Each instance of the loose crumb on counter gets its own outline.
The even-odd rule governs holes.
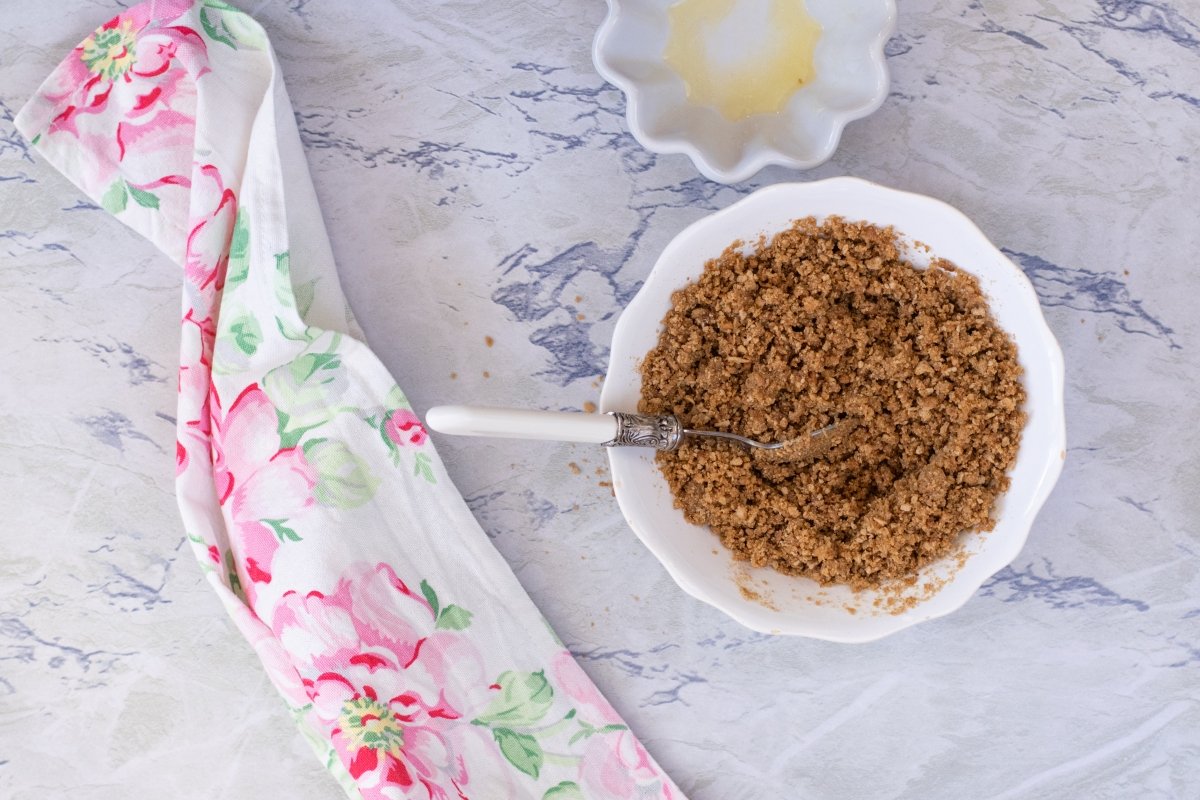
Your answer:
[[[584,412],[589,414],[597,412],[597,406],[594,402],[586,401],[582,404],[582,408]]]
[[[837,437],[798,461],[775,463],[727,443],[687,439],[677,451],[656,456],[678,506],[690,522],[709,526],[738,559],[787,573],[864,589],[913,575],[922,566],[954,551],[960,532],[992,529],[995,500],[1007,489],[1025,418],[1021,372],[1014,343],[992,318],[977,279],[936,257],[925,270],[905,262],[893,229],[833,217],[820,224],[808,217],[746,255],[737,243],[708,263],[698,281],[675,293],[658,344],[643,360],[640,412],[678,415],[687,427],[733,432],[767,442],[792,441],[837,422]]]

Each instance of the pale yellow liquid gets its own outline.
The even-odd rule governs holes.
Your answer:
[[[809,15],[802,0],[680,0],[668,9],[670,30],[664,59],[685,82],[689,102],[714,108],[731,121],[757,114],[776,113],[782,110],[789,97],[814,77],[813,53],[821,31],[820,25]]]

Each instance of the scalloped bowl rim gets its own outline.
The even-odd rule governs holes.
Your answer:
[[[732,168],[722,169],[713,165],[701,149],[686,138],[675,136],[656,136],[648,133],[642,123],[641,92],[636,82],[626,78],[607,61],[604,46],[619,20],[621,0],[606,0],[608,10],[592,42],[592,59],[594,67],[603,79],[621,91],[626,101],[626,117],[630,132],[642,147],[658,154],[685,154],[706,178],[725,184],[737,183],[748,179],[767,166],[779,165],[800,170],[813,168],[824,163],[836,152],[846,125],[853,121],[869,116],[879,109],[887,97],[890,87],[890,78],[884,48],[897,26],[896,0],[883,0],[889,7],[886,22],[869,42],[868,49],[872,64],[880,78],[880,89],[869,102],[855,109],[825,111],[833,124],[833,135],[819,152],[807,158],[790,155],[769,147],[748,151]]]
[[[661,332],[662,298],[694,279],[704,265],[672,260],[698,238],[753,241],[744,219],[757,209],[796,205],[801,210],[784,214],[792,219],[813,214],[819,218],[832,214],[884,224],[893,222],[843,210],[817,211],[814,206],[873,204],[899,209],[916,208],[935,220],[941,233],[920,237],[939,256],[938,238],[964,237],[965,246],[980,254],[975,263],[954,257],[958,267],[979,277],[986,293],[1002,280],[1019,300],[1023,323],[1019,332],[1001,324],[1014,337],[1025,340],[1017,354],[1026,372],[1027,420],[1016,465],[1009,475],[1025,471],[1021,497],[1013,497],[1013,488],[1001,498],[996,530],[988,534],[971,533],[986,545],[954,570],[943,560],[921,570],[940,570],[947,578],[938,591],[899,614],[844,614],[817,623],[801,614],[784,614],[746,596],[731,600],[727,590],[735,577],[726,573],[718,592],[712,579],[697,578],[668,551],[666,539],[647,527],[642,502],[635,502],[634,489],[622,490],[633,481],[647,483],[646,463],[657,472],[652,459],[637,449],[608,450],[615,497],[629,526],[685,592],[723,612],[746,627],[765,633],[798,635],[848,644],[872,641],[961,608],[987,579],[1014,560],[1024,545],[1034,521],[1060,475],[1065,454],[1064,375],[1062,351],[1046,323],[1034,289],[1026,275],[994,246],[971,220],[947,203],[926,196],[892,189],[858,179],[842,177],[813,182],[777,184],[760,189],[728,207],[697,220],[674,237],[661,254],[642,287],[618,319],[613,337],[609,369],[600,398],[600,411],[629,410],[635,406],[642,382],[636,368],[647,351],[647,328],[654,325],[651,348]],[[678,528],[709,532],[715,556],[733,563],[731,555],[708,529],[686,523],[677,509]],[[752,570],[779,583],[812,581],[779,575],[768,570]],[[1033,442],[1030,431],[1036,420],[1043,438]],[[671,495],[660,490],[658,500],[670,507]],[[777,224],[757,231],[769,235],[783,228]],[[975,264],[994,264],[996,268],[976,273]],[[1007,529],[1003,538],[995,538],[1002,525]],[[1030,384],[1030,375],[1040,376],[1038,385]],[[703,549],[710,543],[697,541],[694,546]],[[665,486],[660,472],[656,481]]]

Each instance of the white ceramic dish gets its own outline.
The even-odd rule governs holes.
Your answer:
[[[658,153],[685,153],[707,178],[724,183],[743,181],[768,164],[780,164],[799,169],[811,168],[827,160],[835,151],[845,124],[876,111],[888,93],[889,82],[883,49],[896,24],[895,0],[805,0],[809,13],[824,29],[814,52],[815,78],[794,94],[783,111],[730,121],[714,109],[688,103],[684,82],[663,60],[669,32],[667,10],[676,0],[608,0],[608,13],[593,43],[593,61],[600,75],[625,93],[630,131],[643,147]],[[730,48],[753,48],[754,42],[729,41]]]
[[[647,449],[609,449],[609,457],[617,500],[629,525],[684,590],[752,629],[770,633],[793,634],[840,642],[866,642],[960,608],[986,579],[1014,559],[1025,542],[1034,518],[1057,480],[1065,454],[1062,354],[1046,324],[1030,281],[961,213],[940,201],[849,178],[837,178],[818,182],[769,186],[683,230],[664,250],[645,283],[617,322],[600,410],[635,410],[641,393],[640,360],[656,344],[673,292],[697,278],[708,260],[720,254],[733,240],[755,241],[760,234],[772,235],[799,217],[836,215],[890,226],[978,277],[998,323],[1015,338],[1024,372],[1028,417],[1009,491],[1000,499],[994,531],[963,535],[965,560],[944,559],[922,569],[908,609],[896,614],[875,606],[876,592],[853,593],[845,586],[823,588],[809,579],[791,577],[737,563],[708,528],[689,524],[674,506],[670,490]],[[926,266],[929,256],[915,247],[910,257],[915,265]]]

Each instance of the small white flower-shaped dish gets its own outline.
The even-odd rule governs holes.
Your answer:
[[[640,361],[657,342],[674,292],[697,279],[706,264],[737,239],[749,244],[785,229],[797,218],[837,216],[896,228],[914,266],[927,267],[931,255],[947,259],[978,278],[997,323],[1013,337],[1024,372],[1027,420],[1008,492],[998,500],[993,531],[963,533],[960,553],[926,566],[903,596],[873,591],[852,592],[847,586],[822,587],[813,581],[739,563],[708,528],[687,523],[655,461],[654,451],[643,448],[609,448],[609,456],[616,499],[629,525],[684,590],[750,628],[767,633],[792,634],[840,642],[866,642],[957,610],[991,576],[1019,554],[1035,517],[1058,478],[1065,455],[1062,352],[1045,321],[1030,280],[959,211],[935,199],[894,190],[850,177],[770,186],[692,224],[668,243],[641,289],[622,314],[615,328],[608,373],[601,396],[601,411],[637,409],[641,391]]]
[[[626,95],[628,125],[634,137],[646,149],[660,153],[685,153],[706,178],[727,184],[745,180],[770,163],[804,170],[821,164],[834,154],[845,124],[874,112],[887,96],[889,81],[883,49],[896,24],[895,0],[805,0],[808,12],[823,28],[814,50],[814,78],[791,96],[783,110],[731,121],[714,109],[689,102],[684,81],[663,59],[669,33],[668,9],[676,0],[608,0],[608,13],[593,43],[593,61],[600,75]],[[729,41],[724,47],[753,50],[754,41]]]

